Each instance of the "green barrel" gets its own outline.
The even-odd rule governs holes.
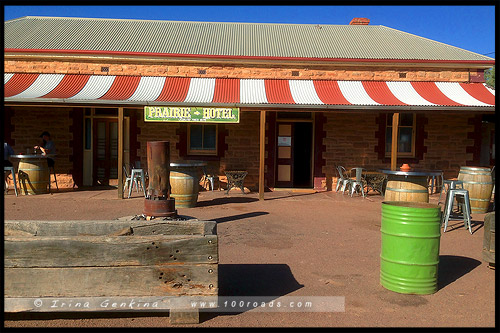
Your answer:
[[[411,294],[431,294],[437,291],[437,284],[440,240],[440,225],[441,211],[439,205],[417,202],[386,201],[382,203],[380,272],[380,283],[386,289],[400,293]]]

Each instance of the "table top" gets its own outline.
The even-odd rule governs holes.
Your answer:
[[[27,159],[37,159],[48,158],[52,158],[57,155],[53,154],[44,155],[42,154],[18,154],[14,155],[10,155],[10,157],[14,158]]]
[[[170,167],[199,167],[206,166],[207,164],[207,163],[202,161],[198,161],[192,160],[194,161],[180,161],[172,162],[170,163]]]
[[[442,175],[443,171],[441,170],[436,170],[416,169],[412,169],[408,171],[397,170],[385,169],[379,169],[380,172],[391,175],[406,176],[438,176]]]

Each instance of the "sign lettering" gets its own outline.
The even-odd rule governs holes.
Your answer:
[[[239,123],[239,108],[224,108],[202,107],[179,107],[157,106],[144,106],[144,118],[145,122],[199,122],[222,123]]]

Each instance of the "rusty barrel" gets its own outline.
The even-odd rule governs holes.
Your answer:
[[[423,176],[410,176],[390,175],[389,174],[385,192],[385,200],[388,201],[420,202],[429,202],[429,196],[427,184],[427,177]]]
[[[170,182],[169,178],[170,174],[170,145],[168,141],[147,141],[147,152],[148,170],[149,182],[146,197],[144,200],[144,209],[143,213],[147,216],[162,217],[173,217],[177,215],[177,211],[175,209],[175,199],[170,197]]]
[[[47,162],[47,158],[40,157],[38,158],[24,158],[20,160],[18,168],[19,180],[21,183],[21,192],[31,195],[34,194],[41,194],[48,193],[49,177],[49,171]]]
[[[476,167],[464,166],[459,169],[458,180],[463,181],[463,187],[469,191],[470,204],[472,213],[486,213],[488,210],[492,193],[493,186],[493,182],[490,168],[486,167]]]
[[[201,167],[205,166],[206,162],[196,161],[181,161],[179,162],[171,163],[170,181],[171,187],[171,196],[175,199],[176,207],[190,208],[195,207],[198,199],[199,189],[199,181],[200,181],[202,172]]]

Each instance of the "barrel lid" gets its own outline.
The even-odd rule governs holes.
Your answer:
[[[491,172],[491,168],[487,167],[483,167],[469,166],[462,166],[461,169],[466,170],[473,170],[480,171],[489,170],[487,171]]]
[[[170,165],[170,167],[197,167],[206,166],[207,164],[206,162],[193,160],[189,161],[190,160],[183,160],[181,161],[171,162]]]
[[[422,202],[418,202],[398,201],[383,201],[382,204],[400,207],[415,208],[434,209],[439,208],[440,210],[440,206],[435,204],[428,203]]]

